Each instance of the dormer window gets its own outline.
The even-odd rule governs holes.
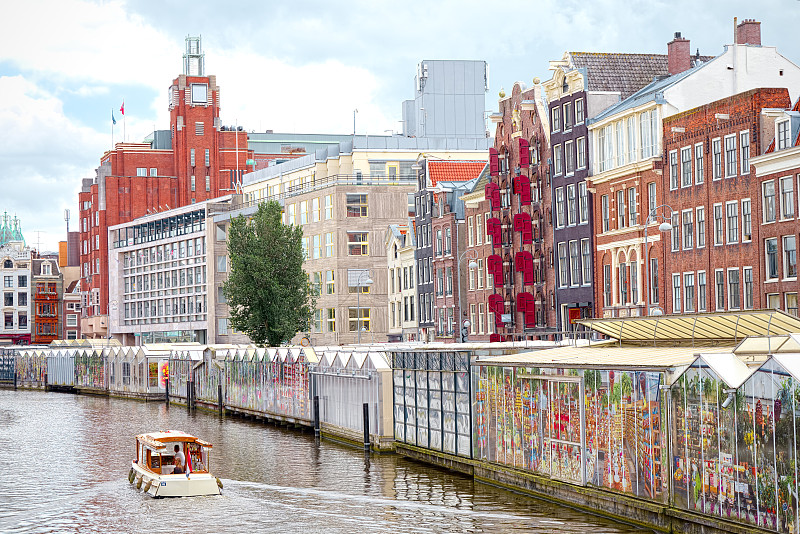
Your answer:
[[[51,264],[48,262],[46,262],[42,264],[42,275],[50,275],[52,274],[51,269]]]
[[[11,260],[7,259],[6,259],[3,264],[3,268],[5,269],[9,269],[13,268],[13,263]]]
[[[789,119],[778,122],[776,125],[777,132],[776,135],[776,149],[779,150],[789,148],[791,143],[790,138],[790,122]]]

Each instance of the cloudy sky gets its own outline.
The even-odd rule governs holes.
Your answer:
[[[775,46],[792,61],[800,62],[800,49],[794,36],[800,24],[800,0],[667,0],[508,0],[500,3],[468,0],[386,2],[376,1],[246,1],[232,2],[159,0],[155,1],[30,0],[3,4],[4,26],[0,36],[0,210],[19,215],[28,242],[50,251],[65,237],[64,208],[72,211],[71,229],[77,229],[77,195],[83,178],[91,177],[103,151],[111,147],[111,112],[118,118],[113,139],[121,141],[123,130],[119,107],[125,100],[127,140],[140,141],[155,128],[168,128],[167,87],[181,71],[185,35],[202,35],[207,74],[216,74],[221,89],[222,121],[256,131],[323,133],[351,133],[354,109],[358,109],[356,131],[374,134],[400,130],[401,101],[413,97],[413,79],[417,62],[426,59],[480,59],[489,62],[490,84],[485,110],[497,110],[497,92],[519,80],[530,84],[533,77],[549,78],[548,60],[559,59],[566,50],[663,53],[674,32],[680,30],[703,55],[717,55],[733,36],[733,16],[762,20],[762,43]]]

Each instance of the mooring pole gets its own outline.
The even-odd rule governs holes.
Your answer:
[[[169,378],[165,378],[165,398],[166,404],[168,407],[170,402],[169,393]]]
[[[17,390],[17,386],[18,376],[15,370],[14,375],[14,390]]]
[[[369,452],[370,448],[370,439],[369,416],[369,403],[363,403],[363,416],[364,438],[364,450]]]
[[[319,400],[319,396],[314,396],[313,399],[314,433],[317,438],[320,434],[320,423]]]
[[[223,394],[222,385],[220,382],[218,385],[218,400],[219,414],[220,416],[224,415]]]

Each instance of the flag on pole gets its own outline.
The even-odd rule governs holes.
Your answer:
[[[112,111],[112,115],[111,113],[112,121],[112,125],[116,125],[116,121],[113,113],[113,109]]]
[[[124,111],[124,99],[120,108],[120,111],[123,116],[124,116],[125,112]]]

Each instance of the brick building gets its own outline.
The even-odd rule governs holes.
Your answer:
[[[664,288],[667,298],[661,307],[670,314],[765,308],[767,303],[760,288],[767,279],[758,259],[764,256],[762,229],[762,218],[761,184],[752,177],[750,159],[759,153],[759,142],[772,136],[772,124],[768,124],[765,132],[762,111],[776,108],[786,109],[790,103],[788,90],[770,88],[747,91],[665,118],[663,122],[664,155],[663,202],[672,209],[672,228],[662,246],[670,256],[664,263]]]
[[[710,59],[691,54],[688,41],[678,34],[668,45],[669,77],[655,81],[591,120],[589,127],[593,155],[591,185],[594,190],[594,218],[596,241],[595,269],[598,274],[595,289],[596,316],[622,316],[639,315],[656,306],[670,312],[675,306],[665,306],[666,298],[672,296],[672,267],[668,277],[663,276],[671,243],[679,228],[666,235],[659,231],[659,223],[668,222],[674,227],[682,224],[667,192],[675,188],[675,176],[669,174],[677,163],[677,151],[665,156],[664,143],[684,133],[681,125],[662,129],[665,118],[763,86],[800,88],[800,68],[778,54],[773,47],[762,46],[755,31],[739,32],[752,40],[728,45],[721,55]],[[682,150],[687,167],[696,159],[695,150],[703,150],[702,161],[708,171],[708,159],[717,147],[696,147],[690,151]],[[712,205],[705,207],[701,215],[708,225]],[[746,21],[739,27],[746,30],[758,22]],[[728,150],[734,150],[741,141],[729,142]],[[728,120],[721,116],[713,120]]]
[[[53,341],[62,337],[63,333],[63,276],[59,268],[58,261],[50,258],[34,258],[31,262],[31,293],[33,308],[33,313],[31,327],[31,344],[46,345]]]
[[[225,195],[238,187],[253,153],[247,149],[247,133],[239,129],[224,128],[220,120],[220,95],[215,76],[204,75],[204,59],[199,38],[189,37],[184,58],[184,73],[173,80],[169,90],[170,130],[156,132],[145,143],[119,143],[103,155],[95,179],[85,179],[79,197],[79,206],[81,285],[85,298],[82,308],[81,329],[84,337],[106,337],[108,330],[107,314],[120,303],[108,302],[108,227],[149,214]]]
[[[760,215],[753,214],[753,225],[757,227],[760,233],[758,244],[759,254],[754,260],[763,282],[756,293],[760,295],[763,307],[781,309],[793,315],[798,315],[798,294],[799,290],[797,272],[798,208],[800,185],[800,100],[790,109],[762,109],[759,121],[761,128],[760,143],[753,146],[763,154],[750,159],[756,183],[753,188],[760,203]]]
[[[592,216],[592,194],[588,191],[587,178],[590,173],[590,164],[587,122],[608,107],[629,96],[652,81],[654,77],[667,74],[667,55],[567,52],[560,61],[551,61],[552,78],[543,84],[549,105],[551,158],[552,163],[551,197],[555,206],[552,248],[556,256],[557,288],[555,294],[556,326],[559,331],[573,330],[574,319],[592,317],[594,313],[593,263],[594,247]]]
[[[467,249],[474,249],[479,268],[472,272],[468,283],[467,296],[471,317],[474,304],[476,320],[471,328],[471,340],[515,340],[546,336],[556,331],[554,274],[552,268],[552,220],[550,192],[549,139],[549,121],[541,85],[537,84],[528,90],[522,83],[515,83],[508,98],[501,90],[498,112],[490,117],[496,124],[495,146],[490,149],[489,177],[481,179],[477,186],[478,192],[465,196],[467,227]],[[486,305],[484,326],[482,312]]]

